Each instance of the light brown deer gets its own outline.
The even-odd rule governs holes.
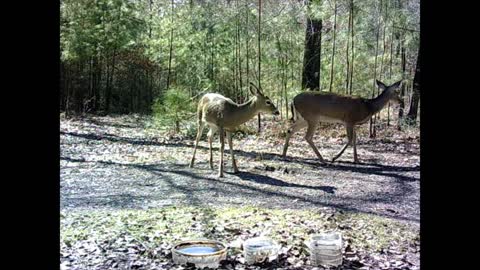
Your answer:
[[[293,117],[293,122],[287,131],[285,143],[282,156],[286,157],[289,141],[292,135],[304,127],[308,126],[305,139],[311,147],[321,162],[325,162],[312,140],[313,135],[319,122],[342,123],[346,126],[348,141],[342,149],[333,157],[332,162],[339,158],[349,145],[353,145],[354,163],[358,163],[355,126],[365,123],[375,114],[379,112],[390,101],[400,102],[398,91],[401,81],[388,86],[377,80],[376,82],[382,93],[376,97],[371,99],[349,96],[343,96],[331,93],[324,92],[310,91],[301,93],[294,97],[291,105]]]
[[[261,92],[255,85],[251,84],[249,89],[253,96],[250,100],[243,104],[238,104],[227,98],[219,94],[211,93],[206,94],[200,99],[197,110],[197,118],[198,129],[192,158],[189,166],[193,169],[195,158],[196,150],[204,128],[205,124],[209,126],[208,138],[210,154],[210,166],[213,170],[212,143],[212,138],[217,131],[219,132],[220,146],[220,159],[218,171],[218,177],[223,177],[224,130],[226,133],[232,158],[232,165],[235,174],[239,172],[237,167],[233,151],[232,142],[232,132],[235,131],[235,128],[251,119],[260,112],[265,112],[279,115],[279,112],[270,99]]]

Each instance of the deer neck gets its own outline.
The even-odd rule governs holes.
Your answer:
[[[242,124],[246,122],[256,115],[258,112],[257,99],[256,97],[252,97],[251,99],[244,103],[239,105],[236,109],[236,115],[235,119],[238,124]]]
[[[387,105],[390,100],[391,96],[391,95],[390,91],[384,90],[381,94],[376,97],[372,99],[368,100],[369,106],[370,104],[371,113],[374,114],[378,113],[381,110]]]

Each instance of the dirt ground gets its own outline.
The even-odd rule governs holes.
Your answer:
[[[92,117],[70,120],[61,120],[60,138],[61,148],[61,206],[62,210],[94,209],[146,209],[174,205],[249,205],[271,208],[315,209],[319,207],[373,214],[405,222],[418,227],[420,218],[419,195],[420,179],[419,132],[396,132],[394,126],[380,132],[375,139],[369,139],[364,126],[359,132],[358,153],[361,164],[353,164],[352,148],[348,148],[338,162],[321,164],[303,138],[305,130],[298,132],[291,140],[287,160],[280,157],[284,138],[277,135],[285,128],[281,123],[265,117],[264,130],[259,136],[239,133],[233,142],[240,174],[233,174],[228,144],[225,148],[225,178],[216,178],[219,156],[217,139],[214,143],[214,172],[210,168],[208,162],[208,146],[204,133],[198,151],[194,170],[188,167],[194,144],[193,137],[171,136],[149,127],[149,118],[136,116],[119,116],[115,117]],[[329,159],[339,150],[346,141],[342,126],[325,131],[317,130],[314,140],[323,156]]]

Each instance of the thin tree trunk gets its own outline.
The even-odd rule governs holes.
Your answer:
[[[398,124],[397,128],[400,132],[403,118],[405,104],[404,101],[406,83],[402,84],[400,95],[401,101],[399,105]],[[401,46],[400,51],[401,49],[401,59],[402,75],[402,79],[404,80],[406,76],[406,55],[405,48],[403,45],[403,40],[402,38]]]
[[[261,8],[262,4],[261,0],[259,0],[258,21],[258,86],[260,90],[261,88],[261,45],[260,47],[261,41]],[[259,112],[258,117],[258,133],[260,133],[261,129],[261,117]]]
[[[167,80],[167,84],[166,89],[168,90],[170,85],[171,75],[171,66],[173,50],[173,35],[174,11],[174,0],[172,0],[171,3],[171,13],[172,11],[171,18],[171,27],[170,40],[169,59],[168,67]]]
[[[353,0],[351,0],[350,10],[351,16],[351,56],[350,67],[351,69],[349,73],[350,75],[350,80],[349,85],[350,89],[349,90],[349,94],[352,95],[353,85],[354,64],[354,58],[355,54],[354,49],[354,14],[353,10],[354,6]]]
[[[389,75],[389,79],[393,78],[392,77],[393,56],[393,47],[394,31],[393,26],[391,31],[390,46],[390,60]],[[387,114],[387,126],[390,126],[390,103],[388,103]]]
[[[238,0],[236,0],[236,7],[239,11],[236,15],[236,44],[237,52],[236,50],[238,69],[237,67],[238,72],[239,84],[239,91],[238,93],[240,97],[240,102],[243,102],[241,95],[243,89],[242,72],[242,66],[241,49],[241,45],[240,24],[240,9],[238,9]]]
[[[383,47],[381,63],[380,74],[380,79],[382,80],[384,77],[384,63],[386,47],[386,30],[388,18],[388,1],[386,1],[385,4],[385,18],[383,30]]]
[[[70,101],[70,94],[71,78],[70,74],[71,72],[69,66],[68,68],[68,64],[66,64],[65,71],[65,117],[68,118],[69,118],[70,114],[70,105],[69,107]]]
[[[246,33],[245,35],[246,47],[246,85],[248,88],[250,84],[249,77],[250,73],[249,72],[249,44],[248,25],[249,11],[248,4],[248,0],[245,1],[246,15],[246,25],[245,29]]]
[[[334,62],[335,57],[336,41],[336,37],[337,19],[337,4],[336,0],[335,0],[334,17],[334,23],[333,40],[332,51],[331,64],[330,81],[329,88],[329,92],[333,91],[332,90],[333,80]]]
[[[110,70],[109,75],[107,78],[106,98],[106,113],[109,114],[110,112],[111,106],[111,102],[112,88],[114,76],[115,67],[116,53],[116,48],[113,49],[112,59],[112,63],[110,67]]]
[[[349,47],[350,49],[350,37],[351,25],[352,13],[350,8],[348,24],[347,36],[346,55],[346,81],[345,94],[349,93],[348,92],[349,87],[349,83],[350,73],[349,75],[350,70]]]
[[[94,105],[95,111],[98,111],[100,107],[101,95],[100,96],[101,91],[103,70],[102,67],[102,60],[101,58],[97,56],[97,63],[96,61],[97,67],[97,74],[96,92],[96,96],[94,101]]]
[[[148,27],[149,27],[148,34],[150,40],[152,36],[152,18],[153,14],[152,12],[153,0],[149,0],[149,11],[150,15],[149,13],[150,21]]]
[[[285,118],[288,119],[288,99],[287,90],[288,76],[287,72],[288,72],[287,66],[288,68],[288,57],[286,53],[285,55],[284,66],[282,67],[284,79],[284,83],[283,87],[284,91],[284,98],[285,110],[286,114]]]
[[[380,9],[378,16],[377,26],[376,43],[375,58],[374,67],[373,85],[372,92],[372,98],[375,97],[375,89],[377,89],[376,84],[377,73],[376,70],[377,66],[378,50],[379,44],[380,24],[380,18],[382,6],[382,0],[380,0],[379,10]],[[375,138],[376,136],[375,123],[376,117],[376,113],[370,120],[370,138]],[[380,90],[377,90],[377,96],[379,91]]]
[[[236,51],[237,53],[236,46],[237,42],[236,38],[236,34],[235,33],[234,40],[232,54],[232,70],[233,88],[233,96],[235,97],[235,101],[238,103],[239,102],[237,94],[238,93],[237,74],[237,58]]]
[[[384,61],[385,57],[386,45],[386,30],[388,18],[388,1],[385,1],[385,18],[383,30],[383,46],[381,62],[380,66],[380,80],[383,80],[384,78],[385,72],[384,67],[385,69]],[[381,119],[381,115],[379,112],[377,115],[377,119],[379,120]],[[388,105],[390,104],[389,102]]]

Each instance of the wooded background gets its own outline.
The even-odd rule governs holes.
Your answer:
[[[205,92],[218,92],[240,103],[247,99],[249,81],[259,85],[276,104],[283,118],[290,116],[289,103],[294,95],[307,88],[370,98],[378,94],[375,78],[390,84],[403,78],[402,94],[405,100],[395,117],[417,119],[420,85],[419,53],[420,49],[420,15],[419,0],[247,0],[61,0],[60,36],[61,46],[60,87],[60,109],[68,115],[90,113],[94,114],[157,113],[167,112],[171,102],[179,104],[179,109],[193,110],[194,106],[185,106],[185,101],[194,104],[196,96]],[[388,119],[392,111],[388,106]]]

